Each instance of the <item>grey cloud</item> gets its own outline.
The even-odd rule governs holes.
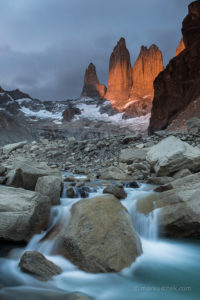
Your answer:
[[[126,39],[133,64],[138,55],[141,45],[149,46],[153,43],[157,44],[163,52],[165,65],[173,55],[181,36],[181,24],[184,17],[187,13],[187,7],[191,0],[170,0],[166,1],[156,0],[44,0],[1,0],[0,21],[0,84],[5,88],[19,88],[38,98],[47,99],[64,99],[78,97],[81,91],[85,69],[91,60],[96,65],[99,78],[102,83],[107,84],[109,56],[118,39],[123,35]]]

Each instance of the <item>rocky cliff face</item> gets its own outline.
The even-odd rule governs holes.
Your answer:
[[[184,45],[183,39],[181,39],[178,46],[177,46],[176,50],[175,57],[179,55],[185,48],[185,43]]]
[[[140,53],[133,67],[132,77],[133,79],[133,85],[131,93],[131,98],[142,98],[145,96],[151,97],[153,98],[154,93],[153,82],[154,80],[157,76],[164,68],[163,63],[162,54],[158,47],[156,45],[152,45],[149,49],[147,47],[143,46],[142,45]]]
[[[186,18],[184,19],[182,29],[183,39],[186,49],[173,59],[169,63],[164,71],[160,73],[154,82],[155,95],[154,97],[152,109],[152,115],[150,120],[149,133],[151,133],[156,130],[164,129],[176,118],[177,114],[184,110],[189,104],[200,96],[200,1],[195,1],[189,5],[189,12]]]
[[[109,68],[108,90],[105,97],[112,102],[113,106],[118,109],[121,109],[124,105],[129,97],[132,85],[132,72],[131,68],[130,55],[128,50],[126,47],[126,43],[124,38],[121,38],[115,47],[110,57]]]
[[[84,96],[93,98],[100,97],[100,98],[104,98],[106,91],[106,86],[102,84],[100,84],[96,73],[96,68],[93,63],[90,63],[88,67],[85,72],[84,83],[84,84],[81,96]]]

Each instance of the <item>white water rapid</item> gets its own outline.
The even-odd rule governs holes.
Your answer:
[[[160,299],[165,300],[188,300],[192,299],[197,300],[199,295],[199,282],[198,282],[200,267],[200,243],[196,241],[192,242],[186,241],[162,240],[158,239],[157,222],[158,209],[147,215],[140,214],[136,210],[136,201],[148,195],[152,194],[152,187],[147,185],[141,185],[138,189],[126,188],[127,198],[120,202],[126,207],[133,218],[135,227],[141,238],[143,250],[143,254],[128,268],[119,273],[103,274],[92,274],[81,271],[66,259],[61,256],[55,254],[55,249],[57,241],[56,237],[43,241],[43,238],[48,235],[53,227],[58,226],[58,229],[62,228],[63,222],[68,222],[70,215],[70,208],[75,202],[80,200],[80,198],[72,199],[66,198],[65,190],[61,199],[61,205],[53,207],[51,211],[51,221],[46,232],[34,236],[26,247],[11,250],[6,258],[4,257],[0,258],[0,286],[4,287],[0,290],[0,300],[33,300],[37,299],[42,300],[50,299],[59,300],[66,299],[67,292],[73,292],[78,291],[84,293],[93,299],[102,300],[129,300],[133,299],[150,300],[155,300]],[[55,277],[50,281],[46,283],[41,282],[29,275],[22,272],[18,266],[21,255],[28,250],[36,250],[41,252],[49,259],[62,268],[63,271],[61,275]],[[98,192],[90,194],[90,197],[96,196],[102,193],[102,188],[98,188]]]

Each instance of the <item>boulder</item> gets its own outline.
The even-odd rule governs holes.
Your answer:
[[[21,258],[19,264],[20,269],[24,272],[30,274],[34,276],[38,279],[42,281],[46,281],[50,280],[54,276],[61,274],[62,272],[61,268],[56,265],[52,262],[46,259],[41,253],[34,251],[26,251]]]
[[[167,184],[175,179],[172,178],[174,177],[150,177],[149,179],[148,177],[147,184],[159,185],[163,185]]]
[[[105,195],[93,198],[81,200],[73,205],[71,209],[71,216],[68,224],[62,236],[60,246],[61,246],[60,250],[62,254],[81,269],[85,271],[94,273],[103,272],[118,272],[127,267],[142,253],[141,242],[133,226],[132,219],[127,210],[113,195]]]
[[[4,154],[8,155],[13,151],[17,149],[21,148],[28,143],[26,142],[28,141],[24,141],[16,143],[5,145],[2,149]]]
[[[108,193],[106,194],[111,194],[115,196],[117,198],[121,200],[121,199],[125,199],[127,195],[123,187],[111,185],[112,186],[106,186],[108,187],[104,188],[103,192],[104,194]]]
[[[108,167],[105,171],[101,173],[100,178],[110,180],[117,180],[128,181],[134,179],[126,173],[121,170],[120,168],[112,166],[111,166],[109,167]]]
[[[48,223],[50,211],[51,204],[49,198],[40,194],[36,192],[26,190],[19,188],[15,188],[3,186],[0,186],[0,240],[12,241],[17,242],[27,242],[34,234],[38,233],[46,227]]]
[[[177,179],[182,178],[187,176],[192,175],[191,171],[187,169],[184,169],[177,171],[173,176],[174,179]]]
[[[147,214],[154,210],[159,208],[157,219],[157,223],[159,235],[167,237],[184,238],[192,237],[194,238],[198,238],[200,233],[200,184],[199,187],[188,187],[184,189],[183,187],[174,189],[160,193],[155,193],[147,197],[142,198],[138,200],[136,206],[139,213]]]
[[[39,177],[36,184],[35,191],[45,196],[48,196],[50,200],[52,205],[56,205],[60,204],[60,198],[62,190],[62,186],[63,186],[62,182],[62,178],[60,177],[55,176],[51,175],[52,176],[45,176]]]
[[[67,197],[70,198],[75,198],[76,196],[76,191],[74,187],[73,186],[69,186],[66,190]]]
[[[160,142],[156,145],[150,148],[147,154],[146,158],[153,168],[158,176],[167,176],[176,172],[181,169],[187,168],[192,171],[198,171],[200,168],[200,148],[190,146],[189,144],[178,139],[173,136],[169,136]]]
[[[141,160],[142,161],[146,159],[146,156],[149,149],[141,149],[129,148],[125,148],[127,149],[122,149],[120,153],[120,161],[126,163],[130,164],[137,160]]]
[[[200,173],[195,173],[197,174],[191,174],[191,175],[176,179],[167,184],[161,186],[156,189],[154,191],[161,192],[173,189],[180,188],[184,189],[193,188],[200,188]]]
[[[31,190],[35,190],[35,188],[38,178],[44,176],[53,175],[57,176],[61,176],[61,173],[57,170],[50,168],[46,163],[42,162],[38,163],[39,162],[27,161],[16,161],[13,166],[12,169],[8,175],[8,179],[7,180],[6,185],[16,187],[21,187],[25,189]]]

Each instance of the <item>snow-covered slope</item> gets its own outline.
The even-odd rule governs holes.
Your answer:
[[[75,124],[81,124],[81,122],[87,120],[91,123],[95,123],[102,122],[106,124],[107,128],[110,126],[114,126],[121,129],[126,128],[133,132],[146,132],[149,123],[150,113],[139,117],[127,117],[126,113],[119,112],[112,108],[111,103],[106,100],[100,100],[84,97],[74,100],[59,101],[55,102],[51,101],[42,101],[35,99],[33,99],[17,90],[17,97],[15,97],[14,91],[10,92],[4,92],[0,93],[0,110],[4,110],[10,114],[10,115],[19,116],[27,122],[31,123],[40,124],[41,122],[45,123],[46,128],[48,128],[48,124],[54,124],[62,128],[66,123],[63,117],[63,112],[66,112],[68,116],[75,107],[79,113],[70,115],[71,125],[75,127]],[[21,93],[22,97],[20,98]]]

